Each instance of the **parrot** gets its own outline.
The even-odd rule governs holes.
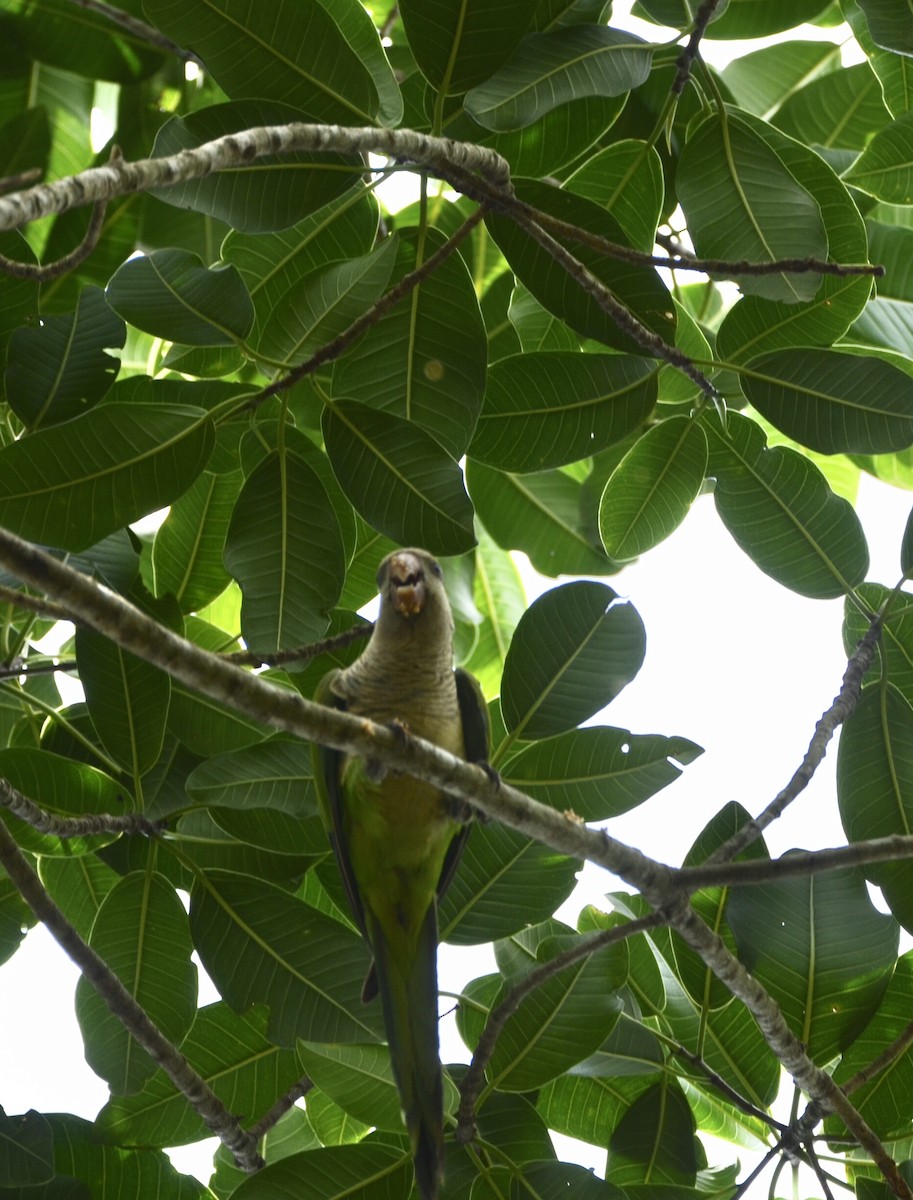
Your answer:
[[[365,1003],[379,995],[395,1080],[411,1147],[419,1200],[437,1200],[444,1173],[443,1082],[439,1053],[437,965],[437,901],[451,881],[471,827],[472,809],[434,786],[341,751],[315,745],[314,773],[321,810],[353,916],[374,958],[361,995]],[[469,672],[453,666],[453,619],[440,565],[430,553],[420,548],[403,548],[384,557],[377,574],[381,608],[370,638],[361,656],[346,668],[330,671],[317,687],[314,700],[428,740],[464,759],[487,767],[490,732],[487,707],[479,684]]]

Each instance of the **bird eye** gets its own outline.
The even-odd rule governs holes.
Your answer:
[[[443,578],[443,572],[441,567],[439,563],[435,560],[431,560],[430,565],[433,574],[439,578]]]

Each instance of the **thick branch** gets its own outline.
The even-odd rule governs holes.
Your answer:
[[[490,777],[481,767],[470,764],[423,740],[308,701],[219,659],[161,626],[125,600],[9,532],[0,529],[0,563],[30,586],[48,592],[76,615],[124,648],[162,668],[196,691],[238,709],[268,725],[376,761],[422,779],[562,853],[590,859],[639,889],[653,908],[659,910],[753,1016],[769,1046],[800,1087],[828,1111],[837,1112],[860,1144],[869,1152],[893,1185],[900,1178],[880,1142],[834,1081],[809,1058],[801,1041],[790,1031],[776,1003],[690,907],[687,894],[678,888],[675,872],[603,832],[593,830]],[[897,1193],[913,1200],[908,1189]]]
[[[763,883],[787,878],[802,877],[833,870],[864,866],[870,864],[913,859],[913,835],[890,835],[844,846],[815,851],[796,851],[775,859],[760,859],[738,862],[709,862],[693,867],[680,868],[676,874],[676,882],[689,893],[708,886],[737,886]]]
[[[497,188],[509,188],[509,167],[505,160],[489,149],[406,130],[356,128],[300,123],[258,127],[231,134],[170,156],[133,162],[112,162],[57,181],[0,198],[0,230],[18,228],[40,218],[91,203],[154,188],[166,187],[228,169],[248,165],[259,157],[303,151],[361,155],[372,152],[426,167],[434,173],[456,165],[461,171],[476,172]]]
[[[211,1130],[233,1154],[239,1166],[250,1173],[263,1165],[256,1149],[256,1140],[244,1131],[207,1084],[180,1053],[163,1035],[109,967],[79,935],[51,898],[4,825],[0,821],[0,862],[30,908],[77,966],[111,1011],[157,1064],[163,1069]]]
[[[696,16],[690,38],[677,63],[677,73],[671,89],[672,95],[677,96],[682,93],[690,76],[692,66],[699,52],[700,43],[718,5],[720,0],[703,0]]]
[[[58,817],[49,813],[14,788],[7,780],[0,778],[0,805],[24,822],[41,833],[65,838],[110,833],[138,834],[151,837],[161,832],[161,826],[139,813],[111,814],[92,814],[76,817]]]

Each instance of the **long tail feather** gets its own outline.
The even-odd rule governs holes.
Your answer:
[[[411,1139],[417,1189],[421,1200],[436,1200],[443,1179],[444,1157],[443,1134],[443,1082],[439,1055],[437,969],[437,933],[436,906],[432,902],[415,942],[410,944],[404,936],[387,937],[372,914],[368,914],[369,934],[375,957],[375,966],[394,1074],[398,1088],[405,1122]]]

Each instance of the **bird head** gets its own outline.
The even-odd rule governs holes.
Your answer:
[[[428,626],[442,624],[452,631],[452,616],[444,587],[441,566],[427,551],[416,548],[405,548],[391,553],[380,563],[377,578],[381,601],[380,624],[418,623]]]

